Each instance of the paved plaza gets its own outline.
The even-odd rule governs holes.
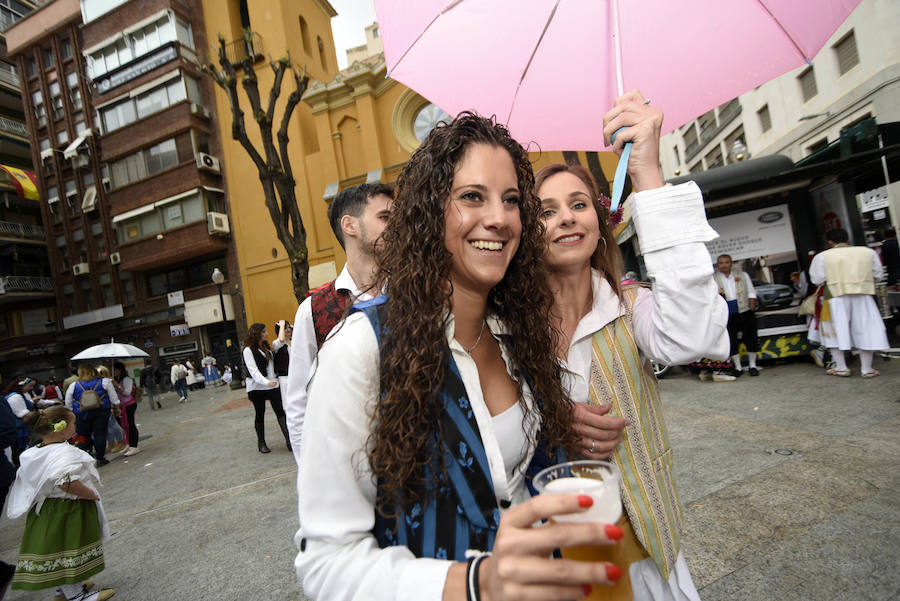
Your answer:
[[[871,380],[829,377],[810,363],[767,365],[758,379],[745,376],[733,383],[706,383],[677,369],[662,381],[663,397],[675,448],[677,482],[685,512],[685,551],[703,601],[839,601],[885,601],[900,597],[900,573],[897,569],[900,524],[900,362],[875,362],[883,377]],[[257,453],[251,407],[243,391],[222,388],[195,392],[184,406],[169,394],[162,411],[150,411],[146,402],[138,409],[142,453],[129,459],[117,455],[101,472],[103,501],[111,522],[112,537],[106,546],[106,570],[95,578],[98,584],[118,589],[115,599],[216,601],[226,599],[297,601],[304,599],[293,573],[293,534],[297,526],[294,460],[284,445],[271,411],[267,414],[268,456]],[[25,518],[13,521],[0,518],[0,560],[14,562]],[[8,600],[52,600],[52,592],[10,592]]]

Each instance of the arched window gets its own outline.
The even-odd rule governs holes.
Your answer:
[[[308,26],[306,21],[304,17],[300,15],[299,19],[301,38],[304,51],[307,55],[311,55],[311,51],[309,35]]]
[[[318,46],[320,62],[323,69],[327,72],[328,69],[325,54],[324,44],[322,38],[317,36],[317,46]]]

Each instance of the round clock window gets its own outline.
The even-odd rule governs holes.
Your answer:
[[[414,135],[419,142],[423,141],[434,127],[442,120],[449,122],[451,119],[447,113],[435,105],[430,103],[419,110],[414,120],[413,125]]]

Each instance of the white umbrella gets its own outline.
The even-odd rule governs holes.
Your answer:
[[[110,343],[95,345],[88,348],[82,351],[71,358],[73,361],[84,360],[97,360],[136,357],[150,357],[147,353],[132,345],[111,341]]]

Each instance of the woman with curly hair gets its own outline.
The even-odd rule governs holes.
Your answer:
[[[535,191],[541,202],[546,234],[549,281],[554,297],[552,323],[562,335],[556,351],[564,367],[564,382],[573,402],[581,455],[588,459],[613,461],[622,472],[622,495],[626,511],[619,525],[624,530],[621,552],[630,566],[619,566],[630,578],[635,601],[700,601],[679,546],[680,509],[672,478],[671,449],[650,359],[680,365],[705,354],[724,357],[728,354],[727,309],[712,278],[711,258],[703,242],[716,236],[705,220],[702,196],[694,183],[663,187],[658,165],[659,135],[663,112],[649,106],[637,90],[620,98],[605,120],[606,136],[626,125],[617,149],[627,140],[633,141],[630,173],[635,194],[629,203],[653,289],[623,281],[623,259],[607,221],[609,216],[591,174],[579,165],[550,164],[536,173]]]
[[[493,121],[464,112],[449,124],[435,128],[407,164],[398,181],[396,197],[377,257],[385,295],[358,305],[322,346],[312,380],[299,469],[300,519],[295,566],[305,593],[313,599],[461,599],[482,593],[487,599],[569,599],[583,596],[591,585],[610,585],[621,573],[613,564],[551,560],[551,553],[560,545],[610,544],[622,534],[616,525],[533,524],[552,515],[584,511],[593,501],[580,495],[530,496],[528,475],[579,447],[549,325],[550,294],[543,269],[543,231],[527,152]]]

